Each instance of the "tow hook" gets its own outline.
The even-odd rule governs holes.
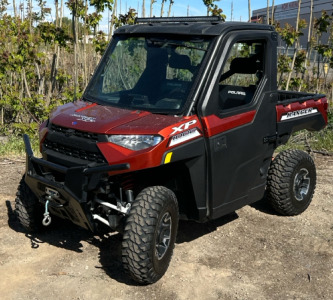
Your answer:
[[[45,212],[43,216],[44,216],[43,221],[42,219],[42,224],[45,226],[47,226],[51,224],[51,217],[48,211],[48,209],[49,201],[53,199],[52,198],[51,196],[47,196],[46,198],[45,207]]]

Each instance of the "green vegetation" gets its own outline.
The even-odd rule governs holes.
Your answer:
[[[329,116],[329,120],[328,126],[324,129],[318,132],[311,132],[304,130],[296,133],[291,137],[286,145],[280,146],[277,150],[278,152],[283,150],[290,149],[298,149],[317,152],[322,154],[333,155],[333,110],[332,105],[328,115]]]
[[[283,150],[290,149],[299,149],[311,152],[312,151],[317,152],[322,154],[333,155],[333,129],[332,125],[330,125],[323,130],[319,132],[314,132],[302,131],[295,134],[291,137],[287,144],[279,147],[277,151],[279,152]]]
[[[292,136],[288,143],[279,149],[292,148],[300,148],[317,151],[321,153],[333,153],[333,84],[332,77],[328,80],[328,74],[333,70],[333,17],[328,15],[324,10],[319,18],[313,18],[310,15],[310,24],[299,17],[300,7],[299,7],[296,28],[288,24],[281,25],[276,22],[274,24],[286,46],[285,52],[279,54],[278,63],[278,84],[280,89],[299,91],[306,91],[326,94],[329,102],[328,125],[325,129],[319,132],[310,132],[302,131]],[[303,36],[303,29],[309,26],[308,39],[308,44],[306,49],[300,49],[299,44],[300,37]],[[323,33],[329,33],[327,44],[322,44],[321,39]],[[294,53],[292,57],[287,56],[289,47],[293,49]],[[311,56],[315,59],[310,60]],[[322,63],[314,63],[320,61]]]
[[[309,24],[303,19],[298,19],[296,28],[288,24],[281,25],[277,21],[273,24],[280,35],[286,46],[283,52],[279,53],[278,64],[278,72],[279,70],[278,83],[279,89],[299,91],[314,91],[326,94],[330,96],[333,94],[333,82],[328,80],[328,75],[333,67],[333,17],[329,16],[324,10],[320,18],[314,18],[314,22]],[[301,36],[303,36],[303,29],[309,27],[308,42],[306,49],[300,49],[299,41]],[[327,44],[323,44],[321,38],[324,32],[329,34]],[[293,50],[292,58],[289,55],[289,49]]]
[[[0,142],[0,157],[4,157],[21,156],[25,155],[25,150],[23,140],[21,136],[10,136],[6,142]],[[35,155],[38,156],[39,154],[39,146],[38,137],[34,135],[35,136],[30,136],[31,140],[30,141],[32,145],[32,149],[33,149]]]
[[[137,14],[135,9],[130,8],[127,14],[116,16],[114,11],[118,0],[69,0],[65,3],[72,13],[72,19],[62,17],[63,7],[59,7],[59,2],[55,1],[55,18],[54,22],[45,21],[51,12],[51,8],[46,8],[44,1],[37,1],[38,7],[32,7],[29,0],[25,11],[17,12],[14,4],[14,14],[7,13],[8,0],[0,0],[0,136],[10,137],[6,143],[0,141],[0,155],[23,151],[22,134],[27,133],[34,138],[35,149],[38,149],[37,137],[38,133],[37,127],[46,119],[53,108],[68,102],[80,96],[106,47],[108,38],[105,33],[97,30],[102,18],[102,13],[108,10],[112,13],[112,19],[110,23],[110,34],[114,28],[127,24],[132,24]],[[333,70],[333,18],[324,11],[321,16],[308,25],[304,20],[299,20],[296,29],[289,25],[283,26],[274,23],[288,48],[295,49],[293,57],[288,57],[286,53],[280,53],[278,82],[281,89],[312,91],[327,94],[332,108],[333,83],[328,74]],[[331,109],[330,118],[330,124],[325,131],[318,133],[309,133],[305,135],[312,148],[333,152],[332,139],[332,128],[333,120]],[[207,8],[207,13],[214,15],[220,15],[225,18],[220,8],[215,4],[218,0],[203,1]],[[302,31],[306,26],[310,27],[309,41],[307,50],[299,49],[299,38],[303,35]],[[320,65],[311,63],[310,58],[314,50],[324,63]],[[328,32],[330,37],[327,44],[320,43],[323,32]],[[142,61],[141,57],[142,53],[135,53],[134,61]],[[175,1],[169,0],[168,17]],[[142,70],[138,64],[127,67],[135,69]],[[93,8],[93,12],[88,14],[88,5]],[[161,0],[162,5],[167,1]],[[152,5],[157,1],[150,1]],[[129,55],[126,51],[123,56]],[[163,15],[163,7],[160,14]],[[297,134],[292,140],[297,138]]]
[[[332,154],[333,146],[333,127],[329,126],[324,130],[320,132],[316,133],[311,133],[310,139],[310,143],[311,149],[315,149],[323,152],[324,153],[328,153]]]

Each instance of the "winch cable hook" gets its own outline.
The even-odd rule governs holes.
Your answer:
[[[45,226],[47,226],[51,224],[51,217],[48,211],[49,199],[46,198],[50,198],[52,197],[48,196],[45,198],[47,199],[45,203],[45,212],[43,216],[44,216],[43,221],[42,219],[42,224]]]

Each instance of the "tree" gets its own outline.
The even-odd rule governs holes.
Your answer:
[[[150,5],[150,17],[154,16],[153,15],[153,4],[157,1],[155,0],[151,0]]]
[[[169,5],[168,13],[168,17],[172,16],[171,15],[171,10],[173,3],[174,5],[174,0],[170,0]]]
[[[113,7],[111,20],[110,25],[109,35],[109,39],[110,41],[112,34],[113,36],[113,30],[116,19],[117,2],[117,0],[114,0],[114,5]]]
[[[8,0],[0,0],[0,18],[4,17],[3,16],[3,14],[7,9],[7,7],[9,4]]]
[[[137,13],[135,9],[130,8],[128,12],[125,14],[124,15],[120,14],[115,23],[115,27],[117,28],[127,24],[128,25],[133,25],[135,22],[136,16],[137,18]]]
[[[278,67],[280,74],[280,78],[278,84],[280,89],[285,83],[285,89],[288,90],[292,77],[291,77],[297,60],[297,65],[301,64],[301,60],[304,64],[305,55],[303,53],[299,53],[299,39],[303,34],[302,30],[307,27],[306,20],[300,19],[301,1],[302,0],[298,0],[298,10],[296,24],[296,28],[286,23],[283,29],[277,22],[276,26],[276,30],[280,35],[281,39],[286,43],[286,48],[285,53],[279,56],[278,61]],[[294,45],[294,51],[292,59],[287,55],[288,49]],[[284,73],[288,73],[287,80],[283,83],[283,77]],[[298,84],[302,84],[300,80],[297,80]],[[296,71],[299,72],[303,70],[299,69]],[[296,81],[293,79],[294,83]]]
[[[73,35],[74,57],[74,99],[75,101],[77,95],[78,89],[78,20],[80,16],[84,16],[85,14],[85,6],[83,2],[83,0],[69,0],[66,4],[69,9],[71,10],[72,14],[72,29]]]
[[[25,132],[36,133],[37,124],[46,119],[50,110],[59,105],[80,97],[88,79],[98,63],[100,57],[104,52],[108,44],[106,35],[98,29],[100,22],[100,12],[106,9],[112,10],[112,22],[117,27],[127,24],[133,24],[138,13],[131,8],[125,15],[116,16],[116,10],[117,1],[93,0],[66,0],[68,5],[73,9],[72,18],[67,18],[62,16],[64,0],[55,0],[54,4],[55,12],[55,21],[49,22],[45,17],[50,11],[42,0],[34,2],[27,0],[29,4],[36,3],[35,7],[20,5],[14,17],[7,13],[8,2],[16,3],[8,0],[0,0],[0,134],[19,134]],[[286,51],[295,45],[295,57],[288,57],[285,53],[279,56],[280,88],[286,86],[287,82],[286,74],[291,76],[288,89],[315,88],[332,96],[333,91],[332,83],[327,84],[321,77],[323,73],[319,67],[308,63],[312,48],[315,49],[327,67],[333,68],[333,33],[331,16],[325,12],[314,21],[310,20],[307,51],[302,51],[295,44],[302,34],[302,28],[307,24],[302,20],[298,21],[298,30],[289,25],[282,28],[276,26],[286,44]],[[123,59],[125,72],[143,64],[141,53],[136,53],[130,61],[130,53],[124,52]],[[221,14],[221,10],[213,3],[217,1],[209,1],[208,14]],[[163,1],[163,10],[167,10],[167,15],[171,17],[171,10],[175,0]],[[329,33],[329,39],[327,43],[323,44],[321,37],[325,31]],[[88,41],[87,36],[95,31],[95,37]],[[88,11],[89,5],[93,6],[93,11]],[[168,10],[164,7],[168,3]],[[302,79],[298,78],[302,72]],[[304,74],[308,74],[307,81]],[[293,62],[293,71],[291,67]]]
[[[215,2],[215,0],[208,0],[203,0],[204,5],[207,7],[207,16],[209,16],[209,12],[211,11],[209,9],[212,5],[213,7],[213,2]],[[218,0],[216,0],[216,1],[220,1]]]
[[[271,19],[271,24],[274,24],[274,18],[275,4],[275,0],[272,0],[272,4]]]
[[[164,11],[164,5],[167,0],[162,0],[161,7],[161,12],[160,16],[163,17]]]
[[[145,0],[142,0],[142,17],[145,18]]]
[[[288,79],[293,69],[293,65],[297,55],[298,44],[299,38],[303,35],[302,31],[308,24],[303,20],[299,20],[297,23],[296,29],[292,26],[286,23],[283,29],[277,22],[276,27],[277,32],[280,34],[281,39],[285,42],[286,46],[285,52],[278,57],[278,68],[280,75],[278,82],[279,87],[281,90],[283,83],[283,77],[284,73],[288,73]],[[292,59],[287,55],[288,49],[293,46],[295,46],[294,54]]]
[[[15,0],[13,0],[13,7],[14,13],[14,17],[18,16],[17,15],[16,3]]]
[[[313,0],[311,0],[310,3],[310,13],[308,30],[307,45],[306,49],[306,53],[302,75],[302,79],[300,83],[298,91],[300,91],[304,80],[305,74],[307,67],[308,64],[310,64],[309,59],[311,51],[312,46],[311,45],[312,26],[313,18]]]
[[[21,15],[13,17],[6,13],[7,0],[0,0],[0,115],[0,133],[20,133],[25,132],[36,133],[37,124],[42,122],[47,117],[50,110],[54,107],[79,97],[85,87],[88,76],[95,68],[108,43],[104,33],[97,30],[99,25],[101,12],[106,9],[113,9],[112,0],[70,0],[65,4],[70,8],[72,15],[72,20],[62,17],[63,0],[55,0],[54,4],[55,10],[55,21],[47,22],[45,17],[50,11],[43,0],[38,0],[36,5],[32,10],[31,0],[27,0],[29,7],[24,15],[24,6],[20,5]],[[126,15],[120,16],[119,25],[133,23],[137,13],[131,9]],[[91,42],[87,42],[86,36],[95,30],[95,37]],[[93,5],[94,11],[88,14],[87,5]]]
[[[301,1],[302,0],[299,0],[298,3],[298,10],[296,24],[296,32],[299,32],[299,34],[295,42],[295,48],[292,62],[291,66],[291,70],[295,69],[294,68],[295,61],[298,53],[299,43],[299,37],[304,34],[299,31],[299,27],[301,29],[305,28],[307,24],[306,23],[305,21],[301,23],[300,20]],[[289,72],[287,81],[286,86],[286,90],[288,90],[292,74],[292,70],[291,72]]]
[[[211,13],[212,16],[219,16],[223,19],[221,20],[225,20],[226,16],[223,14],[223,10],[217,6],[214,2],[219,1],[221,0],[203,0],[204,4],[207,8],[207,15],[208,17]]]
[[[319,56],[321,56],[323,61],[328,62],[329,66],[333,67],[333,31],[332,16],[329,16],[326,11],[322,11],[322,16],[315,20],[314,24],[314,28],[317,36],[316,41],[316,45],[314,48],[318,51],[317,78],[317,90],[319,90],[320,65],[319,60]],[[322,36],[325,31],[327,33],[331,30],[327,44],[322,44]],[[325,82],[326,80],[327,73],[325,76]]]

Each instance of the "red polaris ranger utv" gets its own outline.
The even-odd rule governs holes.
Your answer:
[[[327,124],[327,101],[324,95],[277,91],[277,34],[272,26],[239,22],[225,23],[216,18],[164,18],[138,19],[136,25],[124,26],[117,30],[81,99],[57,108],[40,128],[40,146],[42,158],[34,157],[28,137],[24,136],[27,158],[26,173],[19,186],[16,201],[16,211],[21,224],[29,231],[50,223],[53,215],[70,220],[74,223],[94,232],[102,225],[123,233],[122,254],[124,269],[139,283],[152,283],[161,278],[167,269],[173,252],[179,218],[204,222],[215,219],[263,198],[265,193],[267,199],[281,215],[294,215],[302,213],[310,204],[316,184],[316,173],[313,161],[309,155],[297,150],[286,150],[272,160],[273,152],[278,146],[287,142],[291,134],[301,129],[320,130]]]

